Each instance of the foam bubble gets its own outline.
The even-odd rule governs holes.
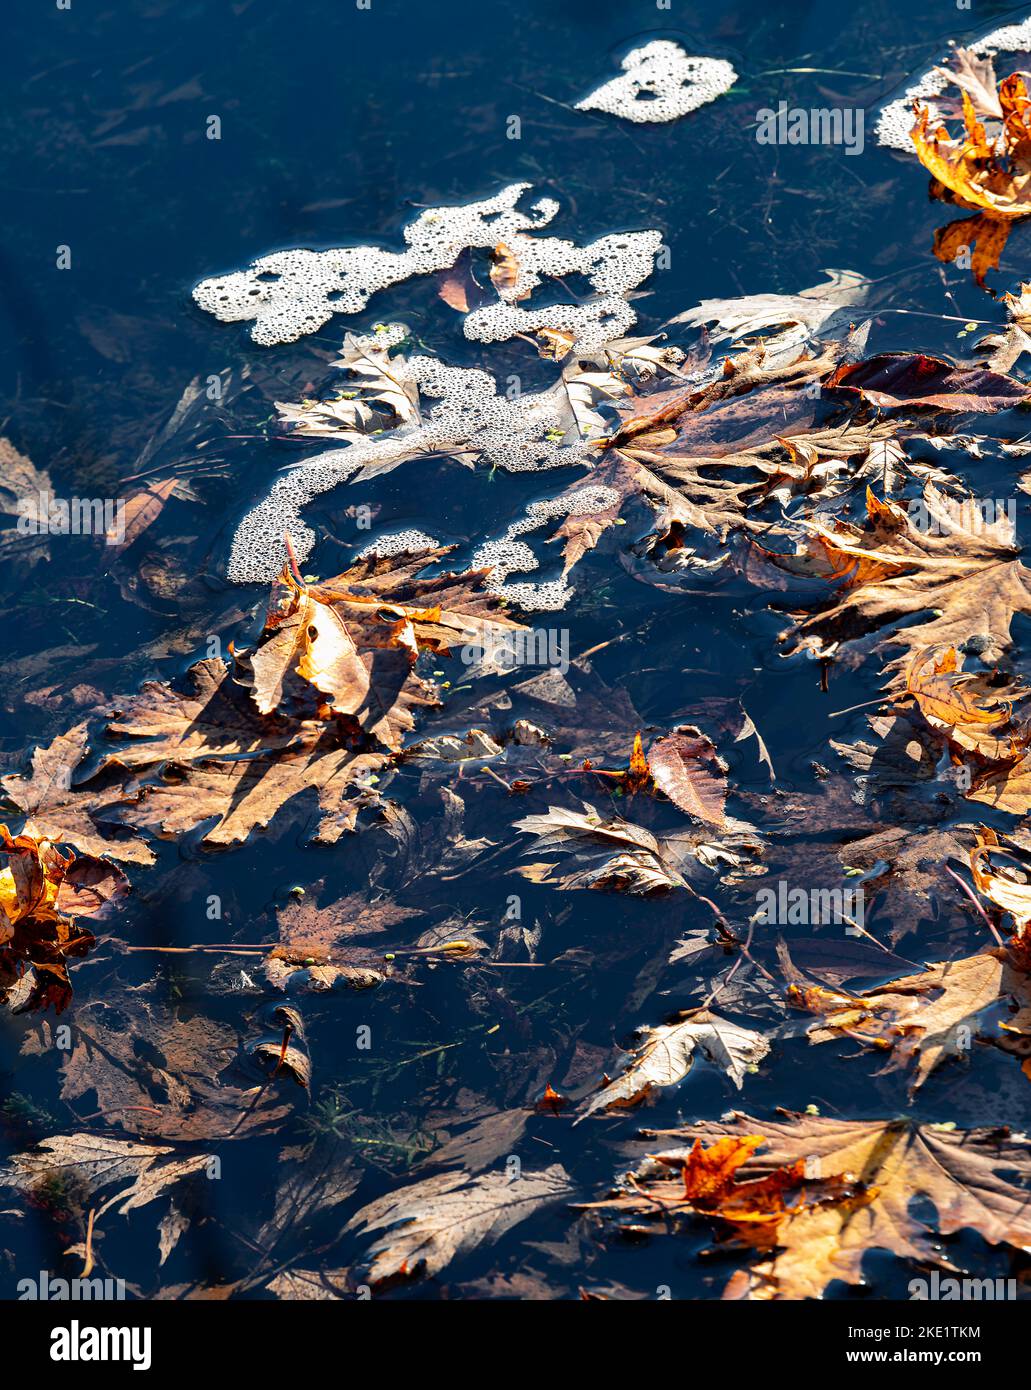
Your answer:
[[[516,201],[531,187],[526,182],[509,185],[494,197],[462,206],[427,209],[403,230],[408,250],[398,253],[370,246],[332,249],[320,252],[294,248],[258,258],[247,270],[202,281],[192,292],[197,305],[226,323],[254,319],[251,337],[266,346],[293,341],[322,327],[336,313],[354,314],[363,310],[374,293],[413,276],[449,268],[466,247],[491,247],[524,231],[545,227],[559,209],[553,199],[538,200],[528,215],[515,210]]]
[[[417,529],[410,528],[396,531],[380,533],[358,552],[355,558],[360,559],[368,557],[387,558],[408,553],[414,553],[439,548],[441,541]]]
[[[291,342],[324,326],[335,313],[355,314],[363,310],[374,293],[408,278],[450,268],[466,248],[492,248],[502,242],[514,249],[518,263],[515,283],[499,291],[499,302],[467,315],[463,329],[467,338],[493,343],[542,326],[577,334],[576,346],[588,351],[623,333],[637,318],[624,297],[649,277],[662,240],[659,231],[612,234],[580,247],[567,239],[524,235],[529,231],[538,232],[555,217],[559,205],[552,199],[539,199],[525,215],[514,206],[531,185],[511,184],[493,198],[463,206],[428,209],[404,229],[407,251],[396,253],[369,246],[316,251],[291,249],[259,258],[246,270],[202,281],[193,291],[194,302],[226,323],[253,320],[252,339],[263,346]],[[527,310],[515,303],[539,287],[543,276],[556,277],[575,272],[584,274],[601,298],[586,304]]]
[[[672,121],[719,97],[730,89],[737,77],[733,66],[725,60],[690,56],[676,43],[668,40],[657,40],[633,50],[622,61],[623,74],[604,83],[577,104],[577,109],[602,111],[637,123]]]
[[[500,538],[483,543],[472,556],[473,568],[490,567],[492,571],[484,583],[485,590],[518,605],[526,611],[557,611],[565,606],[574,592],[563,577],[542,583],[524,582],[508,583],[508,576],[513,573],[528,573],[539,569],[538,557],[520,536],[545,526],[552,518],[591,515],[608,510],[619,502],[619,493],[605,485],[587,485],[554,498],[535,501],[528,506],[524,516],[511,524]]]
[[[345,447],[325,451],[298,465],[276,481],[267,497],[243,518],[234,537],[227,573],[231,582],[270,582],[281,570],[287,558],[283,533],[289,534],[299,561],[306,560],[315,545],[316,535],[301,519],[300,510],[318,495],[346,481],[358,482],[380,475],[417,456],[451,454],[467,459],[478,459],[507,471],[536,471],[592,461],[594,455],[585,428],[577,427],[562,381],[542,392],[524,394],[512,399],[498,393],[495,378],[482,370],[447,366],[434,358],[417,356],[392,360],[391,372],[399,382],[416,384],[421,392],[440,401],[416,424],[406,424],[387,435],[357,438]]]

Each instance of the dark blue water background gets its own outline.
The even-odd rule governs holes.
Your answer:
[[[661,228],[672,259],[636,302],[642,333],[706,297],[800,290],[838,266],[893,284],[891,307],[873,326],[870,350],[964,351],[955,337],[966,319],[1002,321],[999,306],[929,254],[933,229],[947,219],[916,165],[872,144],[875,107],[973,23],[944,0],[871,0],[860,6],[774,2],[697,6],[530,0],[498,6],[452,0],[288,3],[99,3],[8,0],[0,52],[0,141],[5,214],[0,265],[0,419],[13,443],[50,472],[59,495],[116,495],[192,379],[220,373],[230,384],[224,403],[151,457],[192,479],[194,496],[173,500],[132,564],[106,575],[96,548],[65,543],[43,569],[5,576],[2,769],[21,769],[27,751],[145,678],[175,679],[203,651],[197,632],[252,634],[264,595],[226,586],[223,568],[234,526],[290,455],[265,435],[273,402],[320,387],[344,331],[402,318],[429,352],[544,387],[555,373],[524,344],[471,345],[427,279],[398,286],[301,343],[266,350],[192,306],[192,285],[278,248],[372,242],[399,249],[401,228],[422,206],[470,201],[520,179],[562,205],[550,230],[582,242],[616,229]],[[353,1117],[342,1139],[361,1159],[387,1134],[397,1146],[368,1170],[352,1207],[394,1187],[473,1110],[532,1104],[546,1083],[574,1089],[613,1061],[631,1029],[698,1000],[709,975],[657,969],[680,932],[706,922],[697,909],[522,886],[524,914],[543,923],[542,961],[579,951],[581,966],[484,974],[427,970],[416,988],[310,1005],[315,1107],[340,1098]],[[841,674],[828,704],[812,662],[781,660],[771,642],[784,623],[743,588],[714,595],[660,590],[633,581],[608,542],[582,563],[567,617],[574,655],[627,631],[593,662],[598,679],[627,693],[646,728],[669,728],[727,693],[740,694],[767,741],[783,788],[813,789],[812,761],[829,762],[827,741],[865,728],[827,714],[875,693],[874,670]],[[190,842],[162,846],[157,868],[132,871],[137,891],[122,926],[137,945],[268,939],[287,889],[326,878],[334,895],[363,889],[377,842],[363,835],[322,850],[300,848],[304,818],[281,817],[271,833],[229,854],[206,854]],[[801,1039],[778,1044],[773,1063],[746,1083],[752,1113],[816,1104],[822,1113],[1022,1124],[1029,1090],[1012,1059],[986,1048],[974,1071],[943,1068],[909,1106],[903,1073],[880,1076],[847,1045],[812,1049]],[[394,1296],[512,1295],[527,1268],[560,1296],[615,1283],[648,1296],[667,1283],[678,1297],[715,1297],[733,1265],[693,1258],[704,1240],[569,1245],[564,1261],[525,1242],[563,1243],[574,1225],[560,1210],[463,1259],[442,1280]],[[254,1215],[269,1206],[282,1145],[305,1142],[313,1109],[302,1103],[284,1135],[237,1143],[192,1230],[158,1272],[153,1218],[105,1220],[104,1262],[147,1294],[164,1284],[229,1283],[254,1266]],[[356,536],[343,507],[368,501],[381,523],[413,525],[466,547],[504,528],[529,501],[568,486],[568,475],[493,475],[437,461],[412,463],[345,498],[331,493],[311,513],[335,538],[307,566],[324,575],[343,567]],[[634,45],[661,34],[734,63],[740,78],[729,96],[670,126],[634,126],[570,109]],[[96,1106],[59,1100],[59,1053],[22,1054],[38,1020],[8,1017],[0,1027],[0,1095],[18,1100],[0,1139],[5,1156],[40,1134],[77,1131]],[[866,152],[756,144],[755,111],[784,99],[791,105],[856,105],[868,111]],[[589,1198],[620,1168],[609,1142],[634,1132],[634,1118],[578,1126],[556,1118],[519,1149],[526,1163],[563,1161]],[[61,1248],[82,1234],[37,1208],[0,1229],[0,1296],[27,1272],[66,1267]],[[457,911],[496,927],[514,880],[500,872],[411,889],[432,920]],[[212,995],[209,956],[158,966],[158,995],[178,1008],[240,1021],[254,1005]],[[739,1097],[701,1064],[647,1114],[649,1124],[718,1116]],[[155,958],[101,951],[76,973],[76,1004],[153,978]],[[518,812],[497,790],[469,793],[467,834],[505,839]],[[786,863],[836,840],[833,815],[780,841]],[[292,1248],[285,1262],[347,1267],[356,1249],[332,1227],[327,1255]],[[766,778],[750,746],[728,750],[736,787],[762,793]],[[1007,1273],[1006,1261],[971,1235],[954,1248],[976,1273]],[[908,1274],[878,1256],[868,1262],[873,1294],[899,1293]],[[908,954],[933,959],[935,902],[908,942]],[[188,579],[140,592],[132,572],[146,563]],[[1029,243],[1018,230],[1006,254],[1008,286],[1020,280]],[[434,815],[410,771],[391,793]],[[378,1042],[370,1058],[354,1055],[354,1027],[370,1022]],[[1009,7],[979,2],[976,29],[996,24]],[[434,728],[468,728],[458,697]],[[204,916],[208,894],[221,895],[227,919],[213,924]],[[72,270],[54,268],[58,245],[72,248]],[[210,114],[222,118],[221,141],[204,138]],[[505,137],[510,115],[521,117],[522,139]]]

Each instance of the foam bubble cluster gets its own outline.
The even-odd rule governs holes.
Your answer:
[[[619,495],[614,489],[601,485],[587,485],[575,491],[531,503],[524,516],[511,524],[500,538],[486,542],[477,549],[472,560],[473,568],[490,567],[491,573],[484,584],[486,590],[517,605],[526,611],[557,611],[565,606],[573,592],[564,577],[542,583],[524,582],[508,583],[508,576],[515,572],[528,573],[539,569],[538,557],[520,536],[545,526],[554,517],[585,516],[609,510],[619,501]]]
[[[403,230],[408,249],[400,253],[364,246],[316,252],[303,249],[286,250],[259,258],[247,270],[202,281],[192,293],[197,304],[226,323],[252,320],[251,337],[263,346],[291,342],[324,326],[335,313],[354,314],[364,309],[373,294],[410,277],[448,269],[466,248],[492,248],[503,242],[514,250],[519,264],[515,283],[499,291],[499,303],[478,309],[466,317],[463,331],[469,339],[492,343],[543,327],[574,333],[577,347],[589,352],[622,333],[637,319],[625,297],[649,276],[662,241],[659,231],[607,235],[582,247],[562,238],[525,236],[530,231],[537,233],[555,217],[559,204],[548,198],[537,200],[526,214],[514,206],[531,185],[511,184],[494,197],[463,206],[428,209]],[[543,276],[556,277],[575,272],[584,273],[600,298],[586,303],[527,310],[516,303],[539,286]]]
[[[360,559],[368,557],[389,558],[408,553],[416,553],[440,547],[441,541],[417,529],[408,528],[401,530],[384,532],[374,538],[358,552],[355,558]]]
[[[623,74],[604,83],[577,104],[577,109],[600,111],[638,123],[672,121],[719,97],[731,88],[738,75],[731,64],[721,59],[689,56],[676,42],[657,40],[633,50],[622,61]]]
[[[571,335],[570,360],[589,359],[618,343],[637,317],[627,297],[650,276],[662,242],[659,230],[607,234],[584,245],[540,234],[559,210],[554,199],[540,198],[525,213],[515,206],[531,185],[519,182],[478,203],[424,210],[404,231],[405,252],[360,246],[326,251],[288,250],[257,259],[246,271],[203,281],[193,292],[197,304],[225,322],[252,321],[251,337],[265,345],[288,342],[320,328],[336,313],[359,313],[373,294],[408,277],[447,269],[466,248],[508,247],[515,275],[497,287],[498,300],[465,316],[466,338],[490,344],[543,328]],[[546,391],[511,396],[499,394],[494,377],[482,370],[448,366],[426,355],[390,360],[391,399],[404,400],[402,423],[387,433],[363,434],[361,409],[338,413],[348,445],[329,449],[284,473],[236,528],[227,573],[233,582],[267,582],[275,578],[287,560],[285,536],[289,535],[299,562],[309,557],[317,538],[300,513],[314,497],[342,483],[366,481],[418,456],[449,455],[471,465],[478,460],[507,471],[533,471],[593,461],[590,440],[605,424],[592,406],[627,389],[619,378],[582,372],[574,382],[561,379]],[[585,302],[533,307],[525,302],[544,281],[576,273],[585,277],[595,294]],[[364,352],[378,368],[407,331],[392,324],[371,336],[350,339],[344,365],[353,365]],[[560,584],[546,606],[561,606],[569,592]],[[675,45],[659,44],[640,51],[656,58]],[[420,397],[438,402],[427,412]]]
[[[391,361],[391,372],[400,382],[413,384],[439,402],[415,424],[405,424],[387,435],[357,438],[347,446],[322,452],[286,473],[273,486],[267,497],[243,518],[234,536],[227,574],[232,582],[268,582],[275,578],[287,560],[283,533],[289,533],[299,562],[307,558],[316,543],[315,533],[301,520],[301,509],[318,495],[346,481],[360,482],[387,472],[413,457],[436,454],[455,455],[468,462],[478,459],[507,471],[535,471],[591,461],[591,443],[572,415],[569,398],[561,383],[544,391],[510,398],[498,392],[495,377],[481,370],[448,366],[433,358],[416,356]],[[396,325],[387,330],[397,337]]]
[[[944,113],[934,99],[945,94],[951,80],[948,70],[936,65],[923,74],[898,98],[887,104],[880,113],[875,130],[878,144],[911,154],[915,153],[910,133],[914,124],[913,104],[917,99],[929,110],[932,123],[943,120]],[[1031,50],[1031,15],[1019,23],[1002,26],[967,46],[970,51],[979,56],[998,53],[1017,53]]]
[[[464,327],[465,337],[487,343],[509,339],[519,333],[529,333],[544,328],[570,333],[575,339],[574,352],[596,352],[606,343],[622,336],[637,318],[625,296],[649,277],[663,239],[658,231],[608,235],[581,247],[564,239],[520,237],[512,246],[520,266],[514,284],[499,292],[501,302],[476,309],[467,316]],[[540,285],[542,276],[558,277],[572,273],[582,273],[600,297],[579,305],[554,305],[531,310],[514,303]]]
[[[204,280],[192,292],[197,305],[226,322],[254,320],[251,337],[264,346],[288,342],[321,328],[336,313],[354,314],[363,310],[374,293],[411,277],[449,268],[466,247],[492,247],[523,231],[545,227],[559,209],[554,199],[539,199],[528,215],[515,210],[516,201],[531,187],[526,183],[508,185],[495,197],[463,206],[426,209],[403,231],[407,249],[399,254],[368,245],[317,252],[303,249],[284,250],[259,258],[247,270]]]

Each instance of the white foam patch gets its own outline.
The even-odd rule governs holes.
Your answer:
[[[507,471],[536,471],[591,461],[595,457],[588,440],[574,424],[569,399],[561,381],[544,392],[523,394],[513,399],[498,393],[495,379],[484,371],[448,366],[431,357],[417,356],[392,360],[391,371],[399,381],[416,383],[422,393],[440,400],[418,424],[402,426],[388,435],[356,439],[346,447],[328,450],[300,464],[276,481],[267,497],[243,518],[234,536],[227,573],[233,583],[269,582],[280,573],[287,558],[284,535],[290,536],[299,562],[308,558],[317,539],[299,513],[314,497],[348,480],[356,483],[386,472],[415,457],[436,454],[476,458]]]
[[[530,236],[551,222],[559,208],[553,199],[539,199],[525,215],[514,206],[531,185],[511,184],[493,198],[463,206],[427,209],[403,231],[408,250],[398,253],[367,246],[318,251],[291,249],[259,258],[247,270],[202,281],[192,292],[196,304],[226,323],[252,320],[251,337],[263,346],[291,342],[324,326],[336,313],[355,314],[363,310],[374,293],[409,278],[450,268],[466,248],[492,248],[503,242],[514,251],[519,264],[515,283],[499,292],[499,302],[468,314],[463,327],[468,339],[491,343],[543,327],[577,334],[574,350],[592,351],[627,330],[637,318],[625,297],[651,274],[662,240],[658,230],[608,235],[581,247],[561,238]],[[530,310],[516,304],[540,285],[544,276],[556,277],[575,272],[585,275],[600,298],[584,304],[570,304]]]
[[[574,592],[563,578],[541,583],[524,582],[508,583],[508,576],[514,573],[531,573],[539,568],[539,561],[530,547],[518,537],[545,526],[552,518],[590,515],[608,510],[619,501],[619,495],[614,489],[601,485],[587,485],[573,492],[531,503],[524,516],[511,524],[501,538],[486,542],[477,549],[472,558],[472,568],[490,567],[492,571],[483,585],[486,590],[517,605],[526,611],[556,611],[563,608]]]
[[[900,97],[886,105],[880,113],[875,129],[878,144],[916,156],[910,133],[915,122],[912,108],[914,100],[919,100],[929,111],[932,123],[944,120],[944,114],[934,98],[942,96],[950,85],[949,72],[937,65],[919,77]],[[1031,51],[1031,15],[1020,22],[1002,26],[969,45],[969,50],[978,55]],[[945,63],[950,55],[946,54],[941,61]]]
[[[268,345],[292,341],[323,326],[336,313],[356,314],[364,309],[373,293],[416,275],[448,269],[466,247],[492,247],[524,231],[547,226],[559,208],[553,199],[538,200],[528,216],[515,210],[516,201],[531,187],[527,183],[509,184],[495,197],[463,206],[426,209],[403,231],[408,250],[398,253],[370,246],[338,248],[320,252],[294,248],[258,258],[247,270],[202,281],[192,293],[198,305],[224,322],[255,320],[251,335],[255,342]]]
[[[417,553],[425,550],[439,548],[441,541],[417,529],[409,528],[392,532],[385,532],[374,538],[357,553],[356,560],[368,557],[388,558],[407,553]]]
[[[630,52],[622,61],[623,74],[604,83],[577,104],[577,109],[600,111],[638,123],[672,121],[723,95],[733,84],[738,74],[726,60],[689,56],[676,42],[657,40]]]

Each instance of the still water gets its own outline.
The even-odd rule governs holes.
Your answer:
[[[0,138],[6,211],[0,263],[0,420],[13,445],[47,471],[59,496],[117,496],[140,474],[180,479],[158,520],[123,558],[67,537],[34,567],[13,555],[0,576],[5,610],[0,771],[23,771],[29,752],[149,680],[178,680],[215,635],[244,648],[261,628],[265,591],[228,585],[224,569],[235,526],[299,449],[271,436],[273,405],[322,390],[344,333],[400,319],[422,351],[542,390],[556,373],[523,342],[473,344],[425,277],[398,285],[297,343],[267,349],[196,309],[192,286],[280,248],[372,244],[399,250],[401,228],[426,206],[465,203],[522,180],[561,205],[552,232],[582,242],[612,231],[659,229],[670,256],[633,302],[642,335],[705,298],[796,292],[843,268],[893,287],[867,348],[963,354],[957,333],[968,320],[1000,322],[998,305],[929,251],[943,214],[915,163],[874,144],[875,110],[970,28],[970,14],[940,0],[875,0],[849,7],[771,0],[669,10],[597,0],[522,0],[499,8],[465,0],[207,4],[168,0],[98,4],[8,0],[0,61]],[[512,821],[547,807],[549,788],[513,800],[487,778],[445,779],[465,799],[464,837],[503,846],[470,873],[448,871],[440,783],[407,763],[389,786],[422,838],[401,848],[374,820],[330,848],[306,846],[304,809],[228,853],[201,848],[198,834],[156,844],[157,864],[129,870],[135,892],[91,957],[73,970],[75,1002],[61,1019],[6,1015],[0,1023],[0,1155],[58,1133],[162,1138],[162,1120],[124,1111],[87,1079],[105,1051],[94,1022],[134,1038],[125,1066],[144,1090],[172,1057],[191,1079],[211,1061],[140,1026],[139,1001],[168,1028],[209,1020],[242,1044],[271,1026],[272,996],[247,986],[250,957],[125,952],[120,944],[164,946],[270,942],[289,903],[349,901],[355,919],[386,898],[409,913],[363,942],[380,951],[410,945],[441,922],[496,943],[511,893],[538,942],[535,969],[421,965],[372,993],[304,996],[312,1096],[282,1090],[290,1115],[275,1132],[219,1143],[220,1178],[189,1194],[187,1229],[160,1265],[157,1228],[168,1204],[102,1218],[101,1266],[138,1296],[239,1284],[241,1297],[270,1297],[268,1282],[283,1270],[347,1270],[362,1246],[342,1229],[359,1205],[442,1168],[433,1155],[498,1114],[534,1106],[546,1085],[579,1095],[615,1064],[633,1029],[702,1002],[719,961],[666,965],[677,938],[710,922],[697,904],[556,891],[513,877]],[[813,663],[776,654],[783,618],[744,582],[642,584],[629,550],[645,519],[631,513],[626,530],[582,560],[562,623],[573,658],[598,649],[570,678],[582,699],[576,758],[623,767],[636,731],[702,724],[728,757],[737,813],[771,832],[770,871],[835,860],[838,843],[896,825],[893,808],[829,796],[822,816],[768,803],[769,781],[751,746],[718,737],[737,701],[760,727],[785,796],[815,797],[833,738],[862,737],[866,725],[828,716],[876,693],[874,667],[837,673],[828,701]],[[811,1048],[799,1029],[739,1094],[702,1063],[646,1111],[649,1126],[715,1118],[739,1103],[760,1117],[778,1106],[857,1118],[905,1113],[964,1125],[1023,1124],[1029,1088],[1013,1059],[996,1050],[936,1077],[910,1102],[903,1071],[880,1074],[848,1044]],[[645,1243],[601,1239],[560,1206],[460,1258],[438,1279],[397,1289],[391,1298],[574,1297],[581,1286],[629,1296],[719,1297],[734,1262],[694,1258],[707,1233]],[[381,526],[417,528],[456,546],[455,564],[568,477],[495,472],[434,458],[319,499],[308,515],[325,538],[306,568],[325,577],[344,569],[360,540],[347,507],[363,503]],[[632,48],[659,36],[733,63],[739,78],[728,95],[671,125],[634,125],[572,109]],[[605,1193],[640,1115],[585,1123],[544,1113],[485,1161],[565,1165],[583,1201]],[[13,1218],[0,1214],[0,1297],[35,1270],[76,1271],[66,1247],[84,1238],[73,1198],[59,1183]],[[865,110],[865,150],[758,144],[756,111],[781,103]],[[944,882],[879,978],[890,978],[977,929]],[[284,1172],[317,1173],[347,1163],[361,1183],[338,1205],[274,1214]],[[482,726],[502,686],[453,691],[433,733]],[[1010,1274],[1008,1258],[970,1233],[951,1242],[952,1258],[983,1276]],[[904,1296],[907,1267],[874,1253],[866,1269],[877,1296]],[[225,391],[164,431],[189,383],[216,377]],[[730,919],[746,921],[751,891],[709,887]],[[1007,250],[1007,288],[1020,280],[1029,243],[1018,229]],[[1002,22],[1011,7],[980,3],[975,33]],[[546,721],[549,710],[516,693],[510,714]],[[226,1054],[224,1075],[254,1086],[247,1062]],[[69,1065],[86,1072],[76,1098],[61,1095]],[[889,906],[869,922],[886,940],[897,926]],[[980,490],[1010,497],[1012,479],[993,476]],[[990,428],[1015,439],[1022,423],[1000,415]]]

